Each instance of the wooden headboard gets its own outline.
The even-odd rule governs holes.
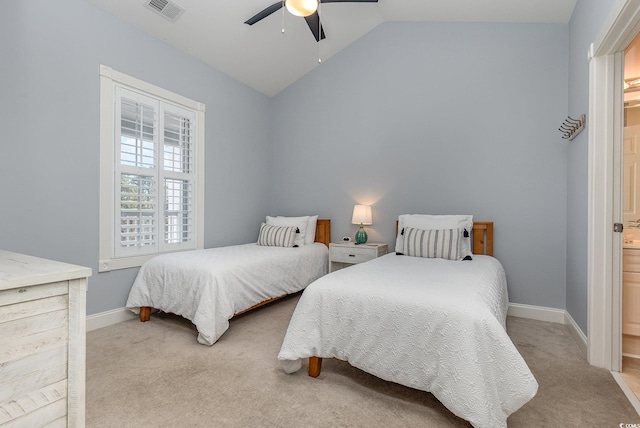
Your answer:
[[[331,219],[318,219],[317,221],[315,238],[315,242],[319,242],[325,244],[328,248],[331,241]]]
[[[476,254],[493,256],[493,222],[479,221],[475,221],[473,224],[472,239],[472,253]],[[398,220],[396,220],[396,236],[398,232]]]
[[[472,243],[472,253],[476,254],[493,256],[493,222],[478,221],[473,223]]]

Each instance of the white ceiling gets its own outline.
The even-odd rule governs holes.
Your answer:
[[[319,65],[318,59],[326,60],[383,22],[396,21],[502,22],[568,23],[577,0],[381,0],[377,3],[327,3],[321,5],[320,14],[326,38],[317,44],[304,19],[280,10],[252,26],[243,23],[266,7],[272,5],[277,0],[170,0],[186,10],[174,24],[144,6],[146,0],[87,0],[98,7],[166,42],[186,52],[214,68],[269,96],[274,95]],[[285,30],[282,34],[283,21]]]

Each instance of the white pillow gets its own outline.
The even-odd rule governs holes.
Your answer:
[[[304,245],[311,244],[315,242],[315,238],[316,230],[318,215],[313,216],[289,217],[281,216],[277,216],[278,219],[287,219],[281,221],[288,221],[297,222],[304,218],[307,218],[307,225],[304,232]]]
[[[280,216],[276,217],[266,216],[266,224],[270,225],[290,227],[288,226],[296,226],[299,231],[296,235],[294,242],[294,246],[298,246],[300,247],[305,245],[305,239],[306,231],[308,227],[308,220],[309,216],[295,217],[286,217]]]
[[[435,229],[423,230],[405,226],[404,229],[404,247],[403,254],[407,256],[430,258],[439,258],[451,260],[461,260],[460,252],[461,242],[463,238],[463,228],[449,229]]]
[[[461,244],[460,253],[462,258],[468,256],[472,256],[470,235],[473,228],[473,215],[442,215],[406,214],[398,216],[398,234],[396,240],[395,252],[399,253],[403,253],[404,249],[404,238],[402,231],[404,227],[408,227],[426,230],[437,229],[453,229],[462,228],[467,230],[469,236],[463,238]]]
[[[316,216],[309,216],[307,228],[305,234],[305,245],[311,244],[315,242],[316,229],[317,223],[318,215],[314,215]]]
[[[268,246],[291,247],[294,245],[294,240],[296,233],[296,226],[291,226],[287,227],[283,226],[269,225],[262,223],[260,229],[257,244],[261,246]]]

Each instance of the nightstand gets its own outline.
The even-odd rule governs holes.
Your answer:
[[[374,243],[359,244],[351,243],[330,243],[329,250],[330,272],[355,264],[364,262],[381,256],[387,253],[388,248],[388,244]]]

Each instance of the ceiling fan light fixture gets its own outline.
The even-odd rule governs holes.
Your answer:
[[[285,5],[288,11],[292,14],[296,16],[305,17],[309,16],[316,12],[318,5],[318,0],[285,0]]]

